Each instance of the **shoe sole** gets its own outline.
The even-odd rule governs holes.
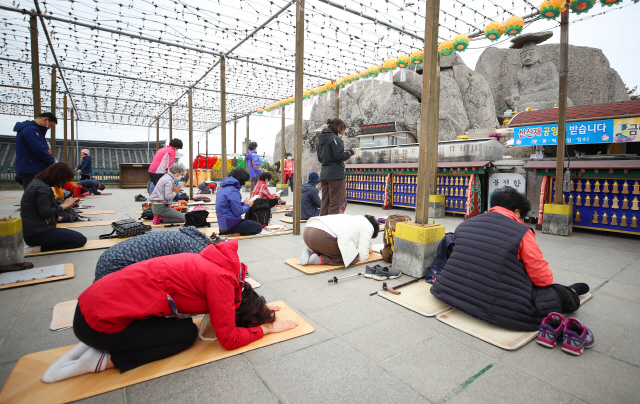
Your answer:
[[[542,346],[549,348],[555,348],[556,344],[556,342],[554,342],[544,339],[537,339],[537,343],[541,345]]]
[[[572,348],[568,348],[564,345],[561,347],[562,351],[563,351],[569,354],[571,354],[575,356],[579,356],[583,353],[584,347],[579,348],[579,350],[575,350]]]
[[[379,276],[373,275],[372,278],[379,281],[393,279],[399,278],[400,276],[401,275],[391,276]]]
[[[372,278],[373,276],[373,274],[366,274],[365,272],[364,277],[367,278]]]

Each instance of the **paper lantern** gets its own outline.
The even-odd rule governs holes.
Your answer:
[[[505,35],[510,36],[515,36],[521,33],[524,26],[524,21],[521,17],[517,16],[512,16],[505,21],[504,26],[504,31]]]
[[[262,114],[264,113],[264,109],[262,108],[258,108],[257,111],[258,114]]]
[[[588,12],[591,8],[593,8],[595,4],[595,0],[571,0],[570,7],[572,11],[578,15],[584,12]]]
[[[467,35],[463,34],[460,34],[455,37],[454,38],[453,46],[454,46],[455,51],[460,52],[462,52],[466,50],[469,45],[469,39]]]
[[[454,50],[454,42],[452,41],[447,40],[440,43],[438,47],[439,54],[442,56],[449,56],[453,54]]]
[[[329,91],[335,90],[336,86],[335,82],[329,81],[324,84],[326,85],[324,85],[328,92]]]
[[[311,94],[310,95],[310,90],[304,90],[303,93],[303,99],[309,99]]]
[[[392,58],[384,61],[382,65],[386,72],[394,70],[398,67],[398,59]]]
[[[327,92],[327,88],[324,84],[323,86],[319,86],[318,89],[318,95],[321,95],[326,93]]]
[[[485,38],[490,39],[492,42],[497,40],[501,37],[504,32],[504,28],[502,24],[500,22],[494,21],[490,23],[485,27]]]
[[[406,68],[410,65],[411,61],[410,57],[408,55],[404,54],[400,54],[397,59],[397,67],[402,68]]]
[[[623,1],[621,0],[600,0],[601,5],[610,7],[614,5],[620,4]],[[636,2],[638,1],[633,1]]]
[[[373,78],[377,77],[379,74],[379,66],[375,66],[371,65],[367,70],[368,74],[368,77]]]
[[[540,6],[540,16],[545,19],[550,20],[554,20],[559,16],[561,12],[561,8],[566,4],[566,0],[544,0]]]
[[[417,64],[422,64],[423,62],[423,50],[416,50],[412,52],[410,56],[411,60],[412,63]]]
[[[346,84],[345,81],[345,77],[341,77],[336,80],[336,87],[340,89],[344,88]]]
[[[360,77],[363,78],[368,78],[369,76],[369,71],[368,69],[364,69],[359,72]]]

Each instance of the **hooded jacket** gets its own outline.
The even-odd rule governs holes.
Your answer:
[[[49,148],[45,138],[48,128],[37,124],[34,120],[16,123],[13,130],[17,132],[15,144],[15,170],[16,174],[37,174],[43,171],[50,165],[55,163],[55,159],[49,152]]]
[[[246,164],[248,165],[251,178],[258,177],[262,172],[262,164],[258,155],[255,150],[250,150],[246,156]]]
[[[22,197],[20,214],[22,221],[23,233],[23,237],[52,230],[56,227],[57,218],[63,209],[56,201],[53,192],[52,188],[39,178],[37,177],[29,184]]]
[[[314,217],[307,222],[307,227],[314,222],[317,221],[324,223],[337,237],[337,243],[344,263],[346,268],[357,256],[359,261],[366,261],[369,257],[371,241],[374,231],[370,222],[362,215],[356,215],[337,214]]]
[[[79,165],[78,169],[80,169],[81,174],[86,174],[84,175],[92,174],[92,162],[91,157],[92,156],[88,155],[84,157],[83,157]]]
[[[79,308],[89,326],[96,331],[111,334],[124,330],[134,320],[155,316],[160,317],[173,315],[167,298],[168,294],[175,303],[180,314],[194,315],[209,313],[211,322],[217,337],[223,348],[230,350],[237,349],[263,337],[262,327],[241,328],[236,326],[235,310],[241,303],[242,283],[246,275],[247,267],[240,262],[237,254],[238,244],[237,239],[216,245],[209,245],[200,254],[184,253],[155,258],[133,264],[94,283],[79,296],[78,301]]]
[[[321,203],[321,200],[319,196],[319,192],[314,185],[308,184],[310,183],[306,183],[301,186],[301,220],[307,220],[311,218],[319,215]]]
[[[220,183],[220,187],[217,193],[216,200],[216,213],[220,232],[221,231],[225,231],[235,226],[242,220],[242,216],[248,211],[250,207],[242,202],[242,197],[240,193],[241,185],[235,177],[228,177]]]
[[[154,156],[154,157],[148,171],[149,173],[158,174],[165,174],[174,163],[176,154],[176,150],[171,146],[167,146],[158,150]]]
[[[341,180],[345,179],[345,172],[344,161],[348,160],[355,152],[351,149],[345,150],[343,141],[339,137],[336,132],[326,127],[321,133],[318,139],[317,150],[317,157],[322,166],[320,176],[320,180]]]
[[[210,244],[208,237],[193,226],[179,228],[179,232],[171,231],[165,231],[153,232],[127,239],[106,250],[99,258],[96,266],[94,282],[105,276],[118,271],[132,264],[154,258],[188,252],[199,254]]]

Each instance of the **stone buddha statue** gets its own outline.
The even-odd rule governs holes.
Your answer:
[[[511,95],[505,99],[505,103],[512,109],[522,111],[529,107],[536,109],[548,109],[557,105],[559,94],[559,77],[558,72],[554,64],[550,62],[541,63],[537,45],[552,36],[551,32],[538,33],[522,35],[512,40],[511,48],[522,49],[520,54],[521,66],[516,69],[513,75],[511,87]],[[573,106],[572,100],[567,99],[567,106]]]

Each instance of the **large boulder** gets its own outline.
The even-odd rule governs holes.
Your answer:
[[[569,54],[568,96],[576,106],[625,101],[630,99],[625,90],[625,86],[617,72],[609,66],[609,62],[600,49],[569,45]],[[521,66],[520,49],[501,49],[489,46],[482,54],[477,62],[475,70],[486,79],[492,92],[495,109],[498,113],[504,112],[508,107],[504,100],[511,95],[511,83],[515,70]],[[536,46],[542,62],[552,62],[559,72],[560,66],[560,44],[543,44]]]

